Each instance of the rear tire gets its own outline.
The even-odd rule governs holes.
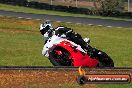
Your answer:
[[[106,53],[102,52],[102,56],[101,54],[102,60],[99,62],[101,62],[100,65],[101,63],[103,67],[114,67],[114,63],[112,59],[111,60],[110,55],[109,57]]]
[[[114,63],[112,59],[109,57],[111,56],[109,56],[104,52],[100,50],[94,48],[95,53],[94,57],[95,55],[95,57],[99,62],[98,67],[114,67]],[[97,53],[100,52],[100,54]]]

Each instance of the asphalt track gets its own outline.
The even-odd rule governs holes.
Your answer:
[[[73,23],[80,24],[96,25],[99,26],[114,27],[120,28],[124,27],[125,28],[132,28],[132,21],[115,20],[105,19],[90,18],[80,17],[62,16],[52,15],[40,14],[36,14],[28,13],[18,12],[6,11],[0,10],[0,15],[3,16],[9,16],[21,18],[31,19],[44,20],[56,21],[61,22]]]

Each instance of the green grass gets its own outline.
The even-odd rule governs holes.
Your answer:
[[[10,65],[13,66],[23,66],[35,66],[40,65],[44,66],[51,65],[48,59],[41,55],[41,51],[43,46],[43,39],[39,32],[39,29],[40,21],[28,20],[23,20],[12,18],[7,18],[1,17],[0,24],[0,42],[1,40],[0,47],[0,58],[1,56],[0,66]],[[116,28],[99,27],[95,26],[82,25],[73,24],[59,23],[53,22],[54,27],[61,25],[69,27],[73,29],[74,29],[75,32],[77,32],[83,36],[81,37],[90,37],[91,41],[91,45],[108,53],[114,61],[116,67],[131,67],[132,65],[132,58],[131,60],[132,54],[132,31],[131,29],[123,28],[120,29]]]
[[[47,58],[41,55],[41,51],[43,46],[43,39],[39,32],[39,26],[41,22],[40,21],[30,20],[21,19],[11,18],[0,17],[0,58],[1,58],[0,62],[0,66],[51,66],[51,64]],[[73,24],[59,23],[53,22],[54,27],[59,26],[57,25],[62,25],[73,28],[74,30],[75,31],[82,35],[82,37],[87,37],[89,36],[91,40],[91,45],[100,49],[101,49],[109,54],[112,58],[114,60],[115,66],[122,67],[132,67],[132,58],[131,60],[132,54],[132,31],[131,29],[123,28],[119,29],[115,28],[110,28],[93,26],[89,26],[80,24],[81,25]],[[94,87],[97,88],[131,88],[131,84],[98,84]],[[51,88],[84,88],[83,86],[75,85],[63,85],[57,86],[57,85]],[[27,88],[43,88],[43,86],[37,85],[33,84],[35,85],[31,85],[24,87]]]
[[[41,66],[39,65],[44,66],[49,66],[50,64],[47,58],[45,58],[41,55],[41,51],[43,42],[41,42],[41,37],[38,36],[38,34],[31,34],[21,33],[23,34],[15,33],[17,34],[13,33],[0,33],[0,38],[1,36],[0,40],[1,42],[0,46],[1,44],[0,51],[0,58],[1,56],[0,66]],[[5,41],[2,41],[3,40]]]
[[[1,18],[0,25],[0,56],[1,60],[0,62],[0,66],[41,66],[47,66],[51,65],[51,64],[48,59],[41,55],[41,51],[43,46],[42,36],[40,35],[38,31],[38,27],[36,27],[31,25],[27,25],[20,23],[22,24],[18,23],[22,21],[19,20],[15,21],[14,18],[10,19],[11,20],[7,19]]]
[[[0,4],[0,10],[10,11],[21,12],[27,13],[42,14],[56,15],[63,16],[67,16],[80,17],[93,18],[106,19],[119,20],[132,21],[132,19],[120,18],[113,17],[109,17],[95,16],[90,15],[76,14],[63,12],[55,11],[45,10],[41,10],[30,8],[18,6],[14,6],[10,5]]]

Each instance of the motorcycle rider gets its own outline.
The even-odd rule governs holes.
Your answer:
[[[84,50],[90,54],[91,52],[91,47],[89,46],[90,40],[89,38],[82,39],[81,35],[77,34],[79,33],[72,32],[74,31],[70,28],[64,27],[65,26],[60,26],[54,29],[51,24],[50,22],[46,21],[46,22],[40,25],[40,31],[42,35],[43,35],[45,40],[44,44],[46,44],[48,39],[54,35],[57,35],[59,37],[65,38],[81,46]],[[43,48],[42,53],[43,55],[47,56],[49,55],[46,55],[47,50],[43,50],[46,48]]]

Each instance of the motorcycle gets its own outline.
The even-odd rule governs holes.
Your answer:
[[[62,38],[55,35],[53,35],[49,40],[48,38],[47,44],[46,42],[45,47],[48,47],[48,50],[47,51],[49,55],[48,56],[49,59],[51,63],[55,66],[72,66],[77,67],[81,66],[86,67],[114,67],[114,63],[112,59],[104,52],[95,48],[93,48],[89,45],[94,53],[92,53],[92,56],[87,53],[84,49],[82,49],[80,45],[78,45],[71,41],[65,38]]]

